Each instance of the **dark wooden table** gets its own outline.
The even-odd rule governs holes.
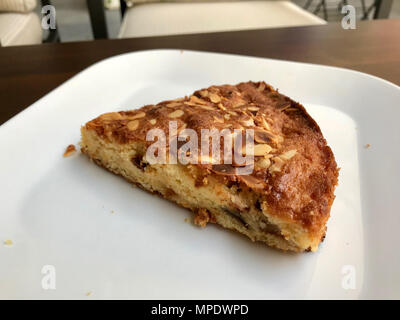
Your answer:
[[[88,42],[53,44],[46,44],[34,46],[0,48],[0,123],[4,122],[77,73],[92,64],[107,57],[122,53],[140,50],[162,48],[175,48],[230,53],[306,62],[344,67],[372,74],[400,85],[400,20],[377,20],[373,21],[358,22],[356,30],[343,30],[340,24],[333,24],[318,26],[204,34],[117,40],[100,40]]]

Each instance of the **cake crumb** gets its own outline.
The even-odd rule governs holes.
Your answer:
[[[114,210],[111,210],[111,214],[114,214],[115,213]]]
[[[206,209],[200,208],[202,209],[198,209],[194,218],[194,223],[198,226],[202,228],[206,227],[207,223],[210,221],[210,217],[208,212]]]
[[[187,223],[189,221],[188,218],[186,218],[183,220]]]
[[[65,157],[69,157],[70,156],[76,152],[76,149],[74,145],[72,144],[70,144],[66,149],[63,156]]]
[[[92,293],[93,292],[89,291],[84,295],[89,296],[93,295],[92,294]]]
[[[366,144],[364,147],[367,149],[371,147],[371,145],[370,144]]]
[[[9,240],[4,240],[4,245],[7,246],[12,246],[13,245],[13,241],[8,239]]]

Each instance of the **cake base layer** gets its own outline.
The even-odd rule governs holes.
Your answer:
[[[195,213],[194,222],[203,228],[208,222],[216,223],[225,228],[237,231],[254,241],[261,241],[272,247],[287,251],[293,251],[297,252],[317,250],[321,237],[311,237],[301,225],[282,220],[275,216],[269,215],[265,204],[260,202],[259,196],[249,190],[243,191],[235,187],[230,187],[219,182],[211,177],[199,184],[197,173],[195,166],[184,166],[180,164],[163,164],[149,165],[144,159],[145,146],[139,142],[124,144],[112,143],[97,135],[95,131],[82,127],[81,151],[99,165],[114,173],[123,177],[143,189],[160,195],[167,199],[176,203],[181,206],[189,209]]]

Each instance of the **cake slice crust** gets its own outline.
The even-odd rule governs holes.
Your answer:
[[[104,114],[89,122],[81,128],[82,137],[81,150],[98,164],[146,190],[157,194],[195,212],[195,223],[203,227],[210,222],[241,233],[253,240],[263,242],[270,246],[284,250],[297,251],[315,251],[325,235],[326,225],[334,198],[334,190],[337,183],[338,171],[332,151],[327,145],[318,126],[301,105],[284,96],[263,82],[249,82],[236,85],[213,86],[196,92],[191,96],[147,106],[137,110]],[[255,138],[254,157],[254,169],[250,174],[239,175],[235,164],[204,163],[190,164],[150,163],[146,157],[146,151],[153,142],[145,138],[150,129],[157,128],[170,134],[168,125],[171,120],[176,121],[178,132],[187,128],[192,129],[201,136],[201,128],[230,129],[253,129]]]

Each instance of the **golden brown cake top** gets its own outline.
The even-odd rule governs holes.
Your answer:
[[[178,133],[186,128],[194,129],[200,138],[202,129],[253,129],[255,142],[254,151],[254,171],[248,175],[236,175],[237,165],[233,164],[196,164],[203,174],[216,176],[224,183],[235,183],[245,188],[249,188],[260,194],[267,202],[268,211],[292,221],[299,221],[309,229],[320,230],[327,220],[334,197],[334,190],[337,183],[338,171],[332,151],[327,145],[317,124],[308,114],[302,105],[281,94],[263,82],[248,82],[235,85],[212,86],[195,92],[192,96],[162,102],[155,105],[147,105],[137,110],[116,112],[104,114],[86,124],[86,129],[93,129],[103,138],[122,144],[140,141],[149,146],[153,141],[146,141],[146,134],[151,129],[158,128],[169,134],[169,124],[171,120],[176,121]]]

